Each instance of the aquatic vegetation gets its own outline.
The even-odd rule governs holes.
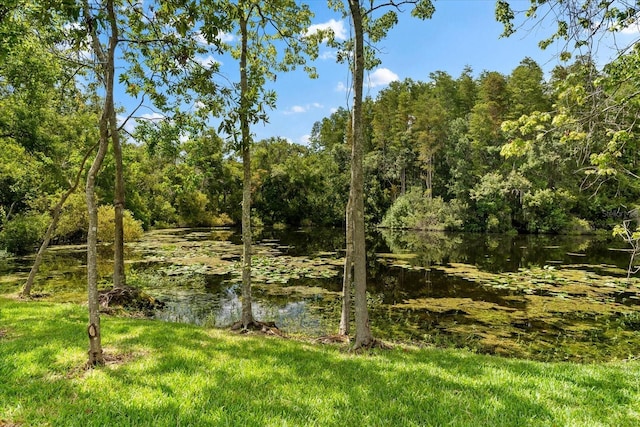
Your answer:
[[[575,238],[572,245],[557,245],[548,237],[517,239],[512,236],[457,236],[449,241],[442,232],[432,235],[403,233],[399,236],[385,235],[394,247],[377,240],[368,259],[370,317],[375,336],[385,340],[470,349],[474,351],[546,360],[568,359],[589,361],[637,357],[640,346],[640,280],[625,278],[626,271],[613,261],[618,254],[626,262],[625,253],[611,251],[598,253],[599,264],[588,263],[594,259],[588,252],[607,244]],[[227,326],[239,318],[241,241],[233,231],[226,229],[176,229],[149,231],[140,241],[127,244],[127,275],[129,284],[166,303],[166,307],[156,313],[156,318],[212,326]],[[262,320],[273,321],[286,333],[320,335],[335,331],[339,320],[344,254],[340,248],[341,241],[324,232],[317,236],[288,230],[277,233],[262,231],[254,246],[252,275],[257,316]],[[82,302],[85,296],[84,246],[51,247],[36,286],[37,292],[47,300]],[[27,259],[5,259],[0,277],[0,293],[15,293],[26,275],[29,263]],[[102,288],[109,288],[112,256],[110,245],[102,245],[100,271]],[[537,261],[524,261],[534,256]]]
[[[601,276],[592,272],[546,266],[499,274],[483,271],[472,265],[457,263],[431,267],[451,277],[458,277],[476,286],[492,289],[503,296],[495,302],[463,297],[447,298],[426,297],[410,299],[394,305],[395,309],[422,313],[422,319],[429,319],[431,328],[449,336],[449,344],[475,348],[479,351],[547,359],[602,360],[613,357],[622,358],[637,354],[640,343],[640,280],[629,281],[621,277]]]

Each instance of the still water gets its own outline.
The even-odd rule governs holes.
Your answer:
[[[548,360],[602,360],[631,358],[640,355],[640,290],[637,279],[625,279],[629,255],[623,243],[606,237],[584,236],[520,236],[437,233],[394,232],[371,231],[367,237],[369,308],[374,335],[386,341],[466,348],[479,352]],[[128,283],[165,302],[165,308],[154,315],[159,319],[219,327],[227,326],[240,318],[240,268],[241,240],[238,232],[226,229],[173,229],[148,232],[141,241],[127,245],[127,265]],[[260,320],[274,321],[284,333],[317,336],[336,333],[340,314],[344,236],[341,229],[301,229],[297,230],[260,230],[255,233],[253,272],[254,315]],[[82,246],[51,247],[34,290],[56,300],[75,299],[85,290],[85,254]],[[16,292],[28,272],[31,258],[0,261],[0,293]],[[111,271],[111,249],[106,245],[101,252],[102,287],[108,288]]]

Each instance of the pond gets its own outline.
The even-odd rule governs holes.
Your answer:
[[[384,341],[467,348],[479,352],[536,359],[589,361],[634,358],[640,354],[640,280],[625,278],[629,255],[621,241],[595,236],[517,236],[472,234],[399,232],[372,231],[367,236],[369,307],[373,334]],[[240,318],[240,233],[230,229],[173,229],[148,232],[141,241],[127,245],[127,282],[166,303],[165,308],[155,314],[158,319],[218,327],[227,326]],[[274,321],[285,334],[318,336],[336,333],[340,316],[344,238],[342,229],[312,229],[292,230],[260,230],[255,233],[253,272],[254,315],[260,320]],[[49,250],[33,291],[56,301],[78,301],[85,291],[85,252],[83,246],[54,246]],[[16,293],[28,274],[32,258],[0,260],[0,293]],[[100,251],[101,286],[107,288],[111,271],[111,248],[103,245]]]

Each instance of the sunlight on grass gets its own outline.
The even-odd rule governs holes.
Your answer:
[[[0,299],[0,319],[6,332],[0,342],[0,421],[20,425],[100,426],[105,425],[254,425],[277,426],[285,425],[326,426],[363,425],[446,425],[465,426],[488,425],[536,426],[559,425],[605,425],[628,426],[640,424],[640,365],[637,361],[584,365],[568,363],[543,363],[476,355],[460,350],[398,348],[361,355],[346,353],[343,348],[261,336],[241,336],[220,330],[146,320],[103,317],[103,342],[107,352],[115,361],[102,368],[86,371],[81,369],[86,353],[84,308],[70,304],[20,302]]]

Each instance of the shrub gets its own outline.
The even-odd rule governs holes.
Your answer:
[[[470,190],[469,195],[472,202],[472,211],[477,218],[477,224],[479,228],[489,232],[508,232],[513,229],[512,218],[520,207],[520,196],[530,189],[531,185],[528,180],[517,173],[513,172],[506,176],[496,172],[491,172],[484,175],[479,182]]]
[[[572,216],[561,232],[562,234],[577,235],[589,234],[593,233],[593,229],[590,224],[587,220]]]
[[[88,215],[85,195],[82,191],[70,195],[63,207],[59,221],[54,232],[54,236],[64,240],[76,240],[80,241],[85,240],[88,226]]]
[[[152,226],[156,228],[168,228],[177,224],[178,222],[178,216],[175,208],[169,201],[163,200],[161,196],[155,196],[152,200],[154,208],[152,208]]]
[[[55,236],[64,240],[85,241],[88,228],[88,215],[86,201],[84,193],[79,192],[70,196],[63,208],[60,219],[55,231]],[[113,242],[114,238],[114,206],[104,205],[98,208],[98,240],[105,242]],[[124,241],[134,241],[139,239],[143,234],[142,222],[135,219],[131,211],[125,209],[123,216],[124,232]]]
[[[222,213],[217,216],[216,216],[212,219],[212,223],[211,225],[215,227],[225,226],[229,226],[234,225],[234,222],[229,215],[225,213]]]
[[[20,255],[32,252],[42,239],[51,218],[47,214],[29,213],[17,215],[5,222],[3,230],[0,233],[0,245],[7,251]]]
[[[205,226],[211,226],[213,221],[211,214],[207,211],[207,206],[209,202],[207,195],[199,191],[197,191],[190,193],[183,193],[176,198],[177,211],[179,212],[181,225],[190,227]]]
[[[571,219],[570,210],[575,204],[575,197],[565,190],[558,190],[544,189],[530,193],[526,193],[523,198],[523,211],[525,219],[527,223],[527,230],[531,232],[546,233],[559,233],[565,230],[569,226]]]
[[[448,230],[456,230],[460,229],[462,225],[461,214],[462,205],[455,200],[446,203],[441,197],[429,198],[425,197],[416,207],[416,211],[413,216],[413,228],[423,230],[439,231]]]
[[[413,188],[408,192],[398,198],[385,215],[380,225],[384,228],[407,229],[434,230],[445,230],[458,229],[463,225],[460,216],[464,206],[456,201],[452,203],[447,203],[438,197],[434,198],[426,197],[420,188]]]
[[[380,224],[382,228],[401,229],[407,229],[412,228],[413,222],[413,217],[416,205],[421,202],[422,195],[419,189],[414,188],[397,199],[385,214]]]
[[[113,242],[115,237],[114,231],[115,229],[115,210],[113,206],[103,205],[98,208],[98,240],[102,242]],[[124,240],[125,242],[139,240],[143,234],[142,222],[135,219],[130,211],[125,209],[123,213],[123,224]]]

